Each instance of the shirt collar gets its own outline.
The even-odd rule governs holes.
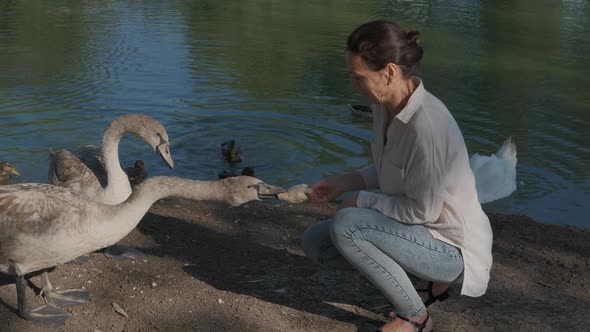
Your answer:
[[[425,95],[425,89],[421,79],[419,77],[415,77],[414,80],[418,84],[416,88],[408,100],[408,101],[404,108],[397,114],[395,118],[397,118],[405,124],[409,122],[414,114],[422,103]]]

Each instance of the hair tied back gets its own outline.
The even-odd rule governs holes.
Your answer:
[[[421,32],[414,30],[407,32],[406,36],[408,44],[411,45],[417,45],[417,47],[420,43],[419,37]]]

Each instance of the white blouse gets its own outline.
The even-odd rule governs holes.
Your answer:
[[[422,224],[429,229],[434,238],[438,239],[461,249],[464,262],[463,284],[461,294],[475,297],[483,295],[487,289],[492,261],[492,232],[489,221],[478,200],[473,173],[469,165],[468,154],[460,129],[449,111],[441,101],[425,90],[421,80],[417,79],[420,83],[409,99],[407,104],[395,117],[388,128],[385,128],[386,110],[382,105],[373,105],[373,119],[374,135],[371,144],[374,164],[359,171],[365,183],[367,189],[379,188],[381,192],[360,191],[357,200],[357,206],[374,209],[396,220],[409,224]]]

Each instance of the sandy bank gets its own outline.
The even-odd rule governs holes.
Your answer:
[[[232,209],[224,205],[174,200],[166,200],[154,205],[137,228],[121,242],[145,250],[146,258],[140,261],[113,261],[98,253],[93,253],[91,261],[84,265],[66,265],[58,267],[50,276],[54,285],[63,288],[85,287],[91,291],[92,301],[85,305],[66,309],[74,315],[66,324],[66,331],[373,331],[384,319],[382,314],[391,308],[377,290],[356,273],[327,270],[311,265],[303,255],[299,245],[300,235],[306,226],[332,214],[337,206],[307,203],[299,205],[272,205],[256,202]],[[590,322],[590,230],[571,227],[539,224],[524,216],[490,215],[494,232],[494,263],[489,291],[483,298],[470,298],[457,295],[459,288],[455,286],[448,301],[433,306],[431,311],[437,331],[565,331],[586,331]],[[18,318],[15,313],[16,299],[15,286],[3,277],[0,281],[0,331],[48,331]],[[112,307],[113,301],[125,309],[130,318],[121,317]],[[30,293],[30,300],[35,303],[41,302]]]

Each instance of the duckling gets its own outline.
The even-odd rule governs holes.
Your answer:
[[[232,172],[227,171],[224,169],[219,173],[218,174],[218,179],[222,179],[230,177],[234,177],[238,176],[238,175]],[[241,175],[255,177],[253,169],[249,167],[246,167],[242,170]]]
[[[20,176],[20,174],[14,167],[10,162],[9,162],[4,161],[0,163],[0,182],[3,182],[11,178],[11,174],[16,176]]]
[[[145,170],[145,166],[143,161],[141,160],[137,160],[134,164],[134,166],[125,168],[125,171],[129,179],[129,181],[132,187],[136,186],[142,182],[147,178],[147,171]]]
[[[231,163],[238,163],[242,161],[239,148],[234,139],[225,142],[221,144],[221,146],[222,154],[227,161]]]

